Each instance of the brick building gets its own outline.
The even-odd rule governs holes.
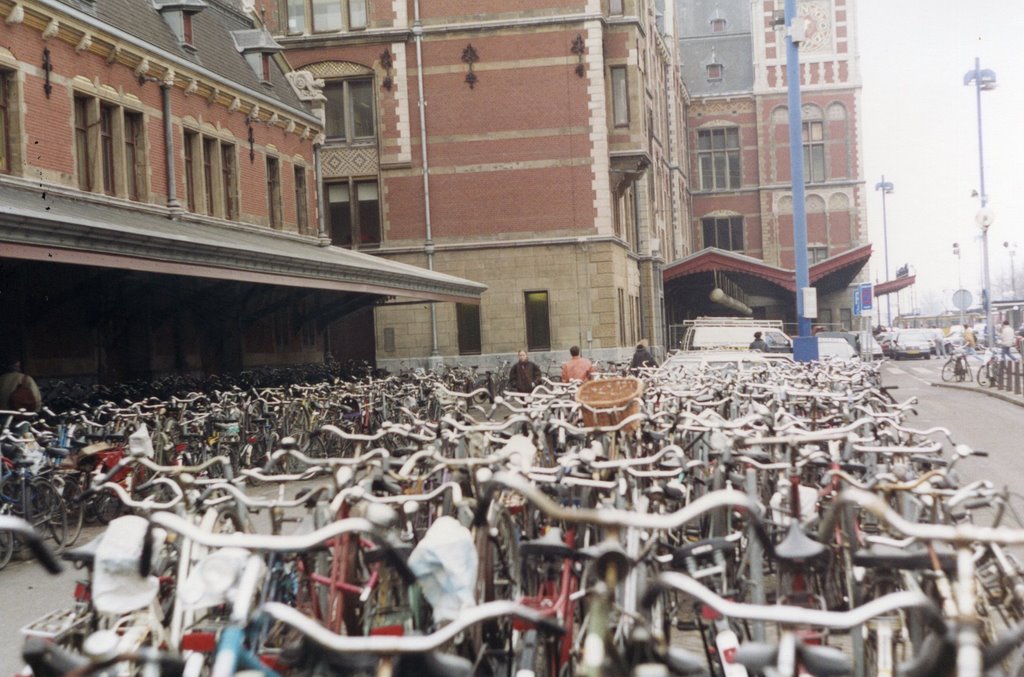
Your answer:
[[[332,327],[356,310],[393,297],[474,303],[484,286],[331,246],[318,218],[315,156],[323,125],[304,98],[308,90],[300,76],[289,73],[279,45],[242,7],[215,0],[0,0],[0,311],[4,357],[18,357],[35,376],[114,381],[176,371],[224,372],[256,365],[321,360],[327,349],[343,356],[358,351],[350,345],[329,345]]]
[[[793,217],[788,129],[785,34],[777,19],[782,5],[772,0],[679,0],[683,79],[690,96],[687,117],[692,206],[689,228],[694,251],[665,267],[665,285],[670,325],[698,315],[735,315],[745,305],[753,315],[795,323]],[[859,135],[860,93],[853,0],[800,0],[797,7],[807,29],[800,50],[803,143],[810,279],[818,291],[818,324],[852,328],[852,287],[869,256]],[[723,291],[715,297],[731,304],[726,306],[709,298],[715,288]]]
[[[321,155],[325,225],[333,243],[487,284],[479,306],[458,303],[383,305],[374,314],[377,362],[391,367],[430,356],[468,363],[495,363],[526,346],[543,365],[563,360],[570,345],[578,343],[589,356],[627,358],[641,336],[662,345],[663,303],[660,266],[688,250],[684,148],[683,92],[676,53],[674,7],[659,0],[528,0],[516,3],[401,0],[283,0],[260,7],[276,42],[285,48],[288,62],[316,82],[327,137]]]

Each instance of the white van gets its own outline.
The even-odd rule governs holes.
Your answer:
[[[722,349],[741,350],[748,350],[756,332],[760,332],[768,347],[766,352],[779,353],[792,353],[792,339],[784,333],[782,321],[773,320],[760,320],[749,318],[719,317],[700,317],[695,319],[684,321],[684,331],[681,350],[718,350]]]

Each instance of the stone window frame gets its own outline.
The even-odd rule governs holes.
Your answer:
[[[21,173],[23,162],[21,145],[23,122],[21,112],[22,93],[19,71],[16,67],[8,67],[5,60],[0,65],[0,78],[3,82],[0,86],[0,112],[2,128],[0,138],[0,174],[15,175]]]
[[[524,306],[524,314],[526,329],[526,342],[528,351],[547,351],[551,349],[550,296],[548,290],[525,290],[523,294]],[[534,295],[543,295],[543,313],[535,311],[531,314],[531,303],[529,298]],[[543,329],[535,323],[543,319]],[[535,318],[531,322],[531,317]]]
[[[379,124],[377,120],[375,78],[371,75],[360,74],[350,77],[326,79],[322,91],[325,98],[323,103],[324,131],[327,143],[331,145],[363,145],[376,143],[378,134]],[[355,103],[351,92],[354,84],[361,84],[367,87],[371,96],[370,105],[370,123],[372,127],[369,134],[357,135],[355,129]],[[340,88],[341,94],[342,131],[332,134],[330,119],[332,111],[337,103],[332,100],[331,92]]]
[[[267,198],[267,211],[268,225],[275,230],[282,230],[284,226],[283,217],[281,159],[277,156],[268,153],[265,157],[266,186]]]
[[[623,64],[609,67],[609,77],[611,96],[612,120],[614,128],[625,128],[630,126],[629,86],[628,67]]]
[[[72,125],[74,132],[72,149],[74,154],[77,183],[80,190],[135,201],[147,201],[149,195],[148,174],[145,170],[148,166],[149,152],[147,134],[147,117],[140,103],[137,107],[98,93],[75,88],[72,92]],[[134,144],[129,144],[126,135],[129,127],[126,121],[130,117],[140,121],[138,129],[140,136]],[[109,137],[104,141],[105,128],[102,123],[105,115],[109,116]],[[128,175],[130,171],[134,175],[136,196],[132,196]],[[135,148],[134,166],[129,167],[129,145]],[[80,120],[80,113],[85,115],[85,120]],[[112,181],[107,183],[107,174]]]
[[[297,163],[293,163],[293,182],[296,216],[296,226],[298,234],[310,234],[310,227],[308,203],[309,197],[308,190],[307,167]]]
[[[481,310],[480,304],[474,304],[456,303],[456,319],[457,339],[459,355],[482,355],[482,333]]]
[[[238,146],[233,140],[228,140],[195,126],[184,125],[182,135],[183,162],[185,170],[186,209],[190,212],[230,220],[238,220],[240,211]],[[225,167],[224,159],[227,152],[233,159],[232,168]]]
[[[826,181],[828,176],[826,164],[826,144],[824,120],[819,119],[803,120],[801,134],[802,140],[805,183],[820,183]]]
[[[742,184],[742,144],[739,126],[719,126],[697,130],[696,151],[698,182],[700,191],[723,191],[740,189]],[[720,135],[723,144],[716,148],[715,141]],[[707,147],[702,148],[703,139],[708,139]],[[735,145],[730,145],[732,138],[735,138]],[[724,161],[724,165],[720,167],[719,161]]]
[[[721,215],[707,216],[701,218],[701,231],[703,248],[715,247],[723,250],[743,253],[745,249],[745,225],[743,216],[734,214]],[[729,240],[723,246],[719,236],[719,229],[724,225]],[[739,247],[733,241],[738,227],[739,237]],[[708,236],[710,226],[713,237]]]
[[[339,177],[323,181],[323,193],[328,231],[334,245],[341,247],[355,249],[378,249],[383,243],[383,229],[380,193],[380,182],[378,177]],[[347,189],[348,197],[347,201],[351,226],[350,242],[335,241],[334,225],[332,218],[330,187],[344,184]],[[374,184],[377,194],[376,202],[377,206],[378,231],[376,240],[365,238],[361,222],[362,218],[359,206],[359,185]]]

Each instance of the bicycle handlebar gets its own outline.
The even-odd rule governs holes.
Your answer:
[[[268,602],[263,605],[262,611],[271,617],[290,626],[324,648],[337,653],[365,653],[385,655],[426,653],[438,649],[472,626],[493,619],[511,617],[519,618],[549,633],[562,635],[564,628],[530,607],[509,601],[493,601],[462,611],[456,620],[431,634],[422,636],[392,636],[386,635],[364,636],[344,636],[333,633],[295,609],[282,603]]]

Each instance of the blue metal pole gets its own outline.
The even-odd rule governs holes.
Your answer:
[[[809,270],[807,248],[807,234],[805,202],[799,56],[798,44],[793,41],[794,22],[799,21],[796,10],[796,0],[785,0],[784,13],[786,28],[787,81],[790,152],[792,183],[794,253],[795,257],[798,331],[798,338],[811,338],[811,320],[804,316],[803,289],[809,287]],[[817,359],[816,342],[806,359]],[[800,352],[795,344],[794,357],[800,361]]]

